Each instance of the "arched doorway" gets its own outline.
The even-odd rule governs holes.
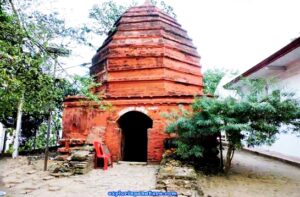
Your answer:
[[[140,112],[134,111],[130,111],[132,112],[127,112],[126,114],[122,115],[118,121],[118,123],[122,131],[122,138],[121,147],[122,159],[125,161],[131,161],[146,162],[147,160],[147,145],[148,141],[147,132],[148,128],[152,128],[153,120],[146,115]]]

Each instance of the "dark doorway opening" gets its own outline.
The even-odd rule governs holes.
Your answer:
[[[124,161],[129,161],[146,162],[147,160],[147,145],[148,141],[147,132],[148,128],[152,128],[153,120],[146,115],[140,112],[132,111],[133,112],[128,112],[122,116],[121,117],[118,121],[120,127],[122,131],[122,140],[121,145],[122,157]]]

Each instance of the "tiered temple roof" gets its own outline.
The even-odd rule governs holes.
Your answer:
[[[96,90],[97,92],[104,91],[106,97],[114,99],[128,97],[154,97],[193,96],[202,94],[202,76],[199,61],[200,57],[196,49],[187,33],[175,19],[169,16],[156,7],[146,2],[143,6],[138,6],[128,9],[119,19],[115,24],[114,29],[110,32],[108,36],[93,58],[90,72],[95,78],[97,82],[104,84]]]

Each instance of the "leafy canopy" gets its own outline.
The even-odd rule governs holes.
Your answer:
[[[264,86],[256,81],[254,83],[248,82],[248,88],[253,91],[246,93],[240,93],[240,100],[230,97],[223,99],[203,97],[195,99],[191,107],[192,112],[178,113],[177,117],[173,115],[169,115],[171,121],[166,130],[169,133],[176,133],[178,137],[177,142],[178,147],[176,152],[181,158],[186,159],[202,158],[206,151],[217,151],[215,150],[207,150],[204,146],[203,139],[207,136],[212,136],[217,134],[222,131],[225,132],[230,145],[233,149],[241,147],[244,140],[250,146],[266,144],[271,144],[276,140],[275,135],[281,132],[283,124],[287,125],[289,129],[299,132],[300,128],[300,110],[299,101],[290,93],[286,93],[281,90],[277,89],[266,92]]]
[[[58,18],[56,13],[45,14],[38,11],[33,11],[29,9],[33,7],[36,3],[25,1],[17,2],[10,0],[1,2],[0,7],[0,107],[0,122],[5,123],[8,118],[11,117],[16,120],[17,113],[17,109],[22,97],[23,106],[22,110],[23,112],[22,135],[25,139],[35,134],[42,124],[47,118],[51,110],[61,114],[63,100],[65,96],[82,93],[86,96],[95,100],[94,96],[90,92],[87,94],[86,88],[92,88],[95,84],[91,82],[90,78],[73,78],[74,83],[69,82],[68,80],[56,77],[53,73],[63,70],[59,57],[68,55],[70,51],[68,48],[69,38],[78,39],[75,29],[66,27],[63,20]],[[17,8],[22,6],[22,10]]]

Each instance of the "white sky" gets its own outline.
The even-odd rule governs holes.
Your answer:
[[[290,42],[295,38],[300,36],[300,0],[164,0],[170,5],[174,7],[178,22],[188,31],[188,35],[193,39],[193,42],[202,58],[201,63],[204,70],[210,68],[216,67],[220,68],[233,69],[242,71],[251,67],[258,63]],[[52,4],[50,9],[59,8],[67,23],[74,25],[78,25],[87,19],[89,10],[93,4],[103,2],[100,0],[56,0],[57,2]],[[68,60],[67,67],[89,61],[95,52],[79,48],[74,51],[75,57]],[[84,71],[79,68],[67,70],[72,73],[76,73],[80,74]],[[103,40],[99,38],[93,42],[101,46]],[[115,0],[123,4],[131,1],[129,0]],[[137,0],[141,4],[145,0]]]

